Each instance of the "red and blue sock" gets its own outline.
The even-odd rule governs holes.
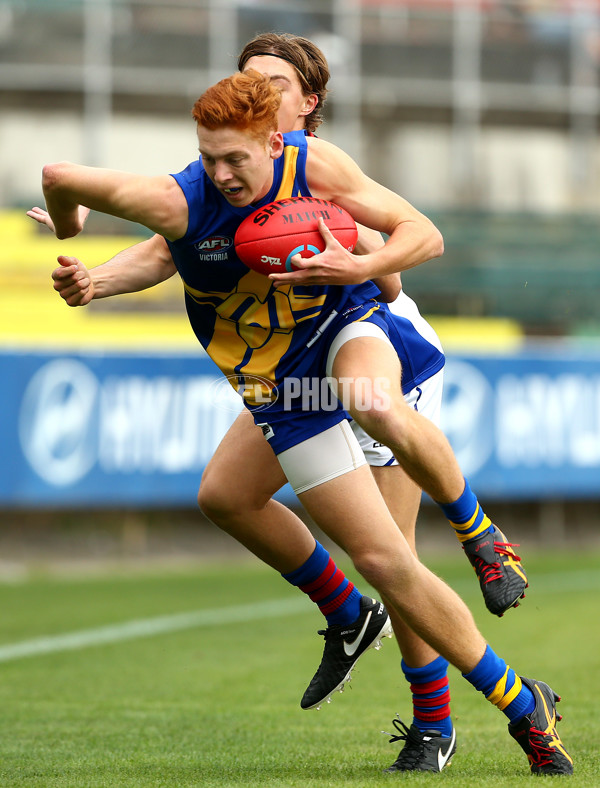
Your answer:
[[[495,654],[491,647],[487,646],[484,656],[473,670],[463,676],[492,703],[498,707],[509,719],[512,724],[517,723],[527,714],[531,713],[535,707],[535,700],[532,692],[503,660]]]
[[[360,602],[363,596],[353,584],[336,565],[326,549],[317,541],[315,549],[307,561],[294,571],[282,575],[282,577],[308,595],[312,601],[316,603],[325,617],[329,626],[353,624],[360,616]]]
[[[413,723],[420,731],[437,730],[443,737],[450,738],[453,728],[450,709],[450,695],[448,677],[447,673],[449,662],[440,655],[434,661],[422,667],[413,668],[408,666],[403,659],[401,665],[404,674],[411,687],[413,706]]]
[[[437,502],[454,529],[460,542],[463,543],[487,533],[492,532],[494,527],[490,520],[483,511],[475,495],[472,491],[467,480],[465,478],[465,488],[460,497],[453,503],[445,504]]]

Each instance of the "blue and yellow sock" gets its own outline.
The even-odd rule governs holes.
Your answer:
[[[292,572],[282,575],[289,583],[297,587],[309,596],[311,600],[317,604],[325,617],[329,626],[340,625],[348,625],[354,623],[360,615],[360,602],[363,596],[352,583],[336,565],[326,549],[318,541],[314,551],[304,564]]]
[[[440,656],[424,667],[413,668],[409,666],[402,660],[402,670],[411,687],[413,706],[413,723],[420,731],[433,730],[439,730],[442,736],[447,738],[451,736],[453,727],[450,712],[450,695],[447,671],[449,662]]]
[[[467,480],[465,478],[465,488],[462,494],[455,502],[447,504],[439,503],[438,504],[452,525],[460,542],[463,543],[487,533],[492,532],[494,527],[490,520],[483,511]]]
[[[484,656],[471,672],[463,675],[477,690],[483,693],[488,700],[499,708],[509,719],[510,723],[517,723],[527,714],[531,713],[535,707],[535,700],[532,692],[503,660],[495,654],[491,647],[487,646]]]

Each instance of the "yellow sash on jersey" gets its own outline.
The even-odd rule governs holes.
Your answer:
[[[300,322],[318,317],[326,299],[326,294],[314,295],[296,294],[292,285],[273,290],[271,281],[265,276],[250,270],[237,283],[235,289],[229,292],[200,291],[192,288],[184,282],[184,287],[189,296],[198,303],[212,305],[217,313],[213,336],[206,350],[225,375],[231,377],[230,383],[237,389],[239,375],[247,376],[255,382],[243,391],[250,404],[255,404],[253,400],[256,389],[256,379],[265,379],[260,396],[267,396],[271,388],[278,383],[274,372],[281,359],[288,350],[292,341],[294,327]],[[294,187],[299,149],[294,146],[285,146],[282,176],[276,199],[299,196],[299,190]]]

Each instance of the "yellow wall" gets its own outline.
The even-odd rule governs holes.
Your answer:
[[[57,265],[56,258],[59,253],[79,257],[90,268],[109,259],[122,249],[132,245],[141,239],[134,236],[96,236],[83,234],[77,238],[59,241],[45,228],[37,224],[22,211],[6,211],[0,214],[0,347],[30,349],[62,348],[67,349],[110,347],[115,348],[199,348],[184,314],[181,286],[177,277],[142,293],[94,303],[86,307],[70,308],[53,289],[51,273]],[[169,310],[157,312],[156,307],[165,302],[176,305]]]
[[[189,327],[184,311],[181,285],[178,276],[144,292],[95,302],[85,307],[69,308],[54,290],[51,275],[58,253],[76,256],[90,268],[98,265],[140,240],[137,236],[98,236],[82,234],[76,238],[59,241],[46,229],[27,217],[24,211],[3,211],[0,217],[0,348],[40,349],[61,348],[66,350],[98,348],[198,350],[198,344]],[[519,323],[506,319],[440,317],[428,317],[447,351],[460,350],[513,351],[520,345],[523,335]]]

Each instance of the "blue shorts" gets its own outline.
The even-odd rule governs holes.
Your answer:
[[[410,322],[395,316],[383,305],[371,301],[361,305],[350,307],[332,320],[311,348],[309,359],[298,371],[298,377],[286,377],[275,390],[275,400],[259,407],[249,407],[256,424],[261,427],[276,455],[326,430],[350,416],[335,395],[329,385],[331,379],[327,377],[327,362],[334,342],[342,330],[352,324],[367,323],[372,325],[364,327],[388,339],[397,351],[403,370],[402,384],[403,390],[410,391],[421,381],[426,379],[443,367],[444,357],[440,351],[421,336]]]

